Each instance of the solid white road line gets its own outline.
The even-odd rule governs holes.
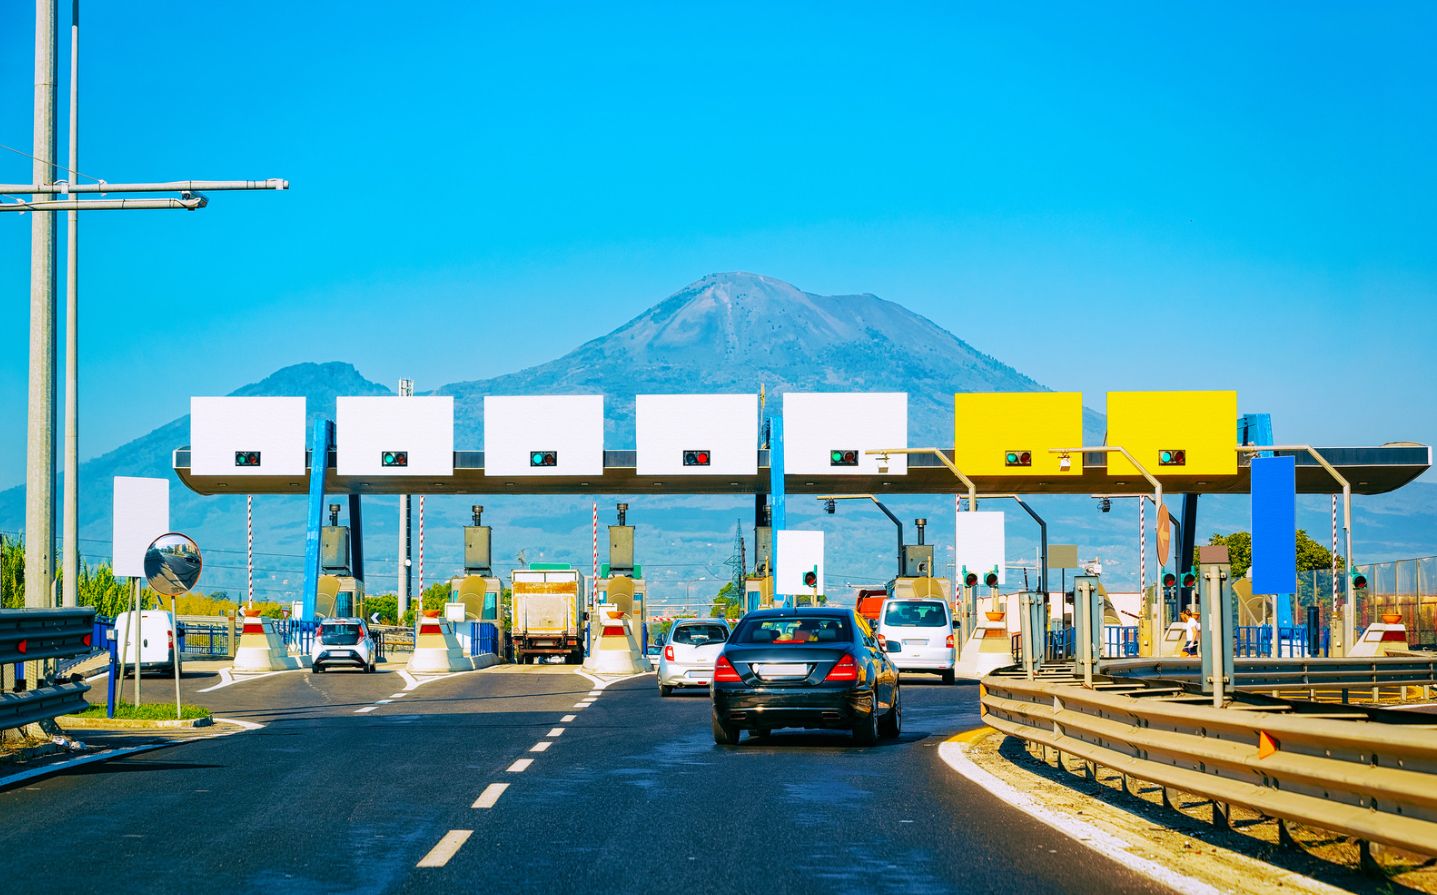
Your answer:
[[[509,785],[508,783],[490,783],[483,791],[471,807],[477,809],[483,809],[492,808],[497,802]]]
[[[593,683],[596,688],[601,690],[606,687],[607,687],[608,683],[602,679],[581,670],[577,670],[575,673]]]
[[[568,723],[572,722],[576,719],[576,715],[570,714],[566,714],[561,719],[561,723]]]
[[[262,729],[265,725],[260,723],[244,720],[215,716],[212,721],[219,722],[223,722],[236,725],[245,730],[257,730]]]
[[[546,736],[552,738],[556,738],[560,736],[564,733],[564,728],[560,727],[555,727],[548,732]]]
[[[526,758],[516,759],[507,769],[508,773],[521,773],[526,770],[533,763],[533,759]]]
[[[547,751],[552,744],[551,740],[544,740],[546,741],[541,741],[534,745],[529,751],[534,752],[542,752]]]
[[[418,862],[417,867],[443,867],[472,835],[473,830],[451,830]]]
[[[1219,890],[1200,880],[1185,875],[1132,852],[1123,840],[1090,823],[1052,810],[976,765],[967,757],[965,744],[950,741],[939,744],[939,756],[951,768],[985,789],[992,795],[1105,857],[1146,877],[1157,881],[1179,892],[1194,895],[1219,895]]]
[[[355,710],[355,713],[365,713],[374,711],[378,706],[367,706]]]

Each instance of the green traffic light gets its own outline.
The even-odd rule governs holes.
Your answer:
[[[1160,452],[1160,463],[1166,464],[1171,462],[1172,457],[1170,451],[1165,450]]]

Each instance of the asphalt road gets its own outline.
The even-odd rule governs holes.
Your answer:
[[[803,892],[1149,892],[1160,888],[997,801],[947,768],[935,747],[952,733],[978,726],[975,688],[919,678],[904,685],[905,734],[871,749],[853,746],[845,736],[787,731],[729,748],[712,745],[705,692],[660,699],[651,675],[619,682],[591,697],[592,682],[558,667],[507,668],[433,681],[407,692],[400,674],[286,673],[199,694],[219,678],[190,676],[185,696],[263,728],[120,759],[0,792],[0,847],[9,880],[23,880],[25,892],[291,891],[308,893],[445,891],[694,893]]]

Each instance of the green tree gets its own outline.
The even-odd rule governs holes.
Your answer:
[[[711,611],[716,618],[734,619],[741,615],[741,595],[732,581],[727,581],[714,597],[712,601]]]
[[[1330,570],[1332,566],[1333,554],[1331,550],[1309,536],[1305,530],[1298,529],[1297,534],[1297,570],[1301,572],[1319,570]],[[1338,570],[1345,568],[1345,560],[1340,554],[1336,556]]]
[[[1252,563],[1252,540],[1250,532],[1239,531],[1226,534],[1214,533],[1209,540],[1209,545],[1227,545],[1232,576],[1237,579],[1245,576]],[[1298,573],[1315,570],[1324,571],[1331,568],[1332,552],[1309,536],[1305,531],[1299,529],[1296,534],[1297,569]],[[1345,567],[1345,560],[1338,554],[1337,561],[1339,570]],[[1197,561],[1197,553],[1195,549],[1194,565]]]

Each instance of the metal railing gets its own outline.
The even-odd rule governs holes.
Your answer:
[[[96,633],[95,612],[93,608],[67,608],[63,609],[24,609],[0,610],[0,665],[15,664],[14,692],[0,692],[0,729],[12,728],[82,710],[88,705],[84,695],[90,688],[82,682],[47,684],[43,681],[35,681],[40,686],[30,686],[25,675],[25,665],[46,660],[65,660],[92,652]]]
[[[1235,657],[1273,657],[1273,630],[1270,624],[1263,625],[1239,626],[1235,632]],[[1293,658],[1308,656],[1311,652],[1308,627],[1300,626],[1278,626],[1277,657]],[[1325,628],[1321,633],[1320,654],[1327,655],[1329,632]]]
[[[1413,695],[1423,699],[1429,694],[1426,688],[1414,694],[1412,689],[1437,687],[1437,656],[1410,656],[1405,657],[1349,658],[1328,659],[1319,657],[1281,658],[1239,658],[1234,661],[1234,687],[1240,691],[1288,694],[1313,700],[1328,695],[1346,704],[1355,696],[1377,702],[1386,694],[1400,700]],[[1143,659],[1102,663],[1102,673],[1118,679],[1136,681],[1157,680],[1181,683],[1196,682],[1201,674],[1201,660],[1191,658]]]
[[[187,622],[180,622],[180,650],[182,654],[194,656],[212,656],[225,657],[230,655],[230,630],[228,624],[222,624]]]
[[[1429,728],[1362,720],[1339,720],[1250,706],[1218,709],[1177,688],[1147,689],[1135,681],[1127,692],[1090,690],[1071,680],[1033,680],[992,674],[984,679],[980,705],[985,723],[1001,732],[1058,752],[1125,775],[1212,800],[1215,818],[1227,816],[1234,805],[1291,823],[1298,823],[1427,855],[1437,852],[1437,738]]]
[[[469,656],[475,656],[487,653],[499,654],[500,648],[500,639],[498,627],[492,622],[467,622],[468,629]]]
[[[273,630],[281,636],[288,648],[302,654],[308,654],[311,650],[316,632],[320,624],[318,620],[285,618],[273,620]]]

